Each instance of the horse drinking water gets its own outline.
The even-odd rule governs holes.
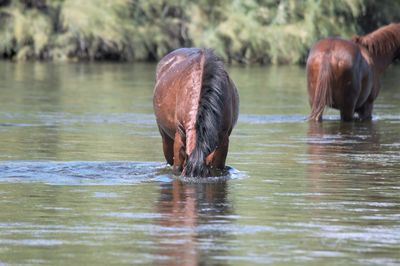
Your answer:
[[[341,121],[352,121],[355,112],[360,120],[370,120],[372,117],[373,101],[377,98],[380,88],[379,77],[384,70],[396,59],[400,57],[400,23],[392,23],[364,36],[357,36],[350,40],[346,40],[339,38],[329,38],[323,39],[316,43],[311,50],[307,62],[307,77],[309,101],[311,108],[310,120],[321,120],[325,105],[340,110]]]
[[[204,177],[214,175],[220,170],[224,170],[228,149],[230,133],[237,121],[238,115],[239,98],[236,87],[224,69],[223,62],[210,49],[182,48],[174,51],[165,56],[158,64],[156,72],[156,82],[154,90],[153,105],[157,123],[162,139],[164,156],[169,164],[173,166],[174,172],[191,177]]]

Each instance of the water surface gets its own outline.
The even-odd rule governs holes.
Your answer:
[[[238,124],[232,134],[228,163],[233,168],[227,178],[214,182],[194,183],[180,180],[173,176],[162,155],[161,141],[152,112],[152,94],[155,64],[26,64],[0,63],[1,92],[0,103],[0,210],[0,264],[13,265],[61,264],[74,265],[116,264],[185,265],[205,264],[216,265],[400,265],[400,89],[398,82],[400,67],[392,67],[383,76],[381,93],[376,103],[373,122],[341,123],[337,111],[327,111],[324,123],[308,123],[305,119],[309,112],[305,84],[304,67],[232,67],[228,69],[240,92],[241,112]]]

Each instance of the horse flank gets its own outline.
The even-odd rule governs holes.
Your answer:
[[[224,90],[228,85],[228,78],[223,66],[222,60],[218,57],[209,49],[204,49],[204,62],[201,92],[195,126],[196,134],[196,142],[195,147],[187,160],[186,166],[184,170],[184,175],[189,177],[208,176],[211,170],[205,165],[205,160],[208,155],[217,148],[219,136],[219,130],[222,120],[224,101],[223,94]]]
[[[353,38],[353,41],[367,48],[370,53],[377,55],[387,55],[392,53],[400,48],[400,23],[392,23],[366,35],[362,36],[357,36]]]
[[[333,77],[331,67],[329,61],[326,57],[328,56],[326,54],[319,71],[319,72],[315,90],[314,95],[311,113],[309,120],[314,120],[319,121],[321,118],[324,111],[326,105],[332,105],[332,90],[331,86],[332,78]]]

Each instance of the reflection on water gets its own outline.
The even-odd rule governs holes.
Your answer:
[[[219,227],[230,224],[233,213],[232,207],[227,198],[227,185],[226,181],[210,184],[192,184],[182,183],[177,180],[170,183],[161,184],[159,199],[157,203],[157,212],[162,215],[157,221],[162,227],[169,229],[159,235],[158,244],[158,249],[156,258],[160,258],[160,261],[155,260],[157,265],[162,262],[163,265],[198,265],[208,262],[204,259],[208,256],[223,255],[223,250],[218,246],[218,242],[225,238],[224,233],[219,230]]]
[[[307,140],[308,144],[307,152],[309,157],[306,163],[307,177],[310,192],[318,196],[310,197],[313,222],[307,226],[316,230],[318,237],[323,237],[326,243],[335,243],[333,247],[342,249],[348,243],[358,243],[354,251],[365,253],[365,257],[358,260],[360,264],[394,265],[398,263],[398,258],[387,258],[380,253],[371,261],[368,256],[370,244],[382,250],[399,252],[398,244],[400,240],[400,216],[398,212],[400,205],[398,194],[400,190],[399,181],[399,170],[400,154],[398,150],[393,153],[393,146],[398,140],[397,136],[390,134],[392,130],[398,131],[398,127],[389,122],[389,124],[375,122],[361,123],[342,123],[332,122],[316,123],[310,122]],[[337,220],[339,216],[342,221],[333,225],[331,221]],[[386,134],[381,130],[381,126],[386,129]]]
[[[400,154],[397,152],[390,152],[390,144],[398,140],[396,136],[389,134],[383,137],[378,123],[374,122],[360,123],[345,123],[329,122],[327,123],[310,123],[308,135],[308,151],[310,162],[308,169],[313,176],[320,177],[329,174],[335,174],[339,176],[349,173],[356,175],[359,179],[362,177],[369,178],[367,177],[377,178],[381,176],[397,178],[398,176],[397,168],[400,161]],[[390,127],[386,126],[387,133]]]
[[[310,123],[305,120],[309,112],[306,92],[304,69],[300,67],[232,67],[228,69],[237,86],[241,97],[241,115],[231,138],[227,163],[233,167],[226,177],[204,179],[200,182],[174,177],[164,161],[161,144],[152,109],[152,96],[155,64],[22,64],[0,63],[1,92],[0,103],[0,234],[0,264],[21,265],[53,264],[86,265],[132,264],[149,265],[252,265],[259,264],[310,265],[399,265],[400,227],[400,107],[398,103],[400,96],[397,79],[400,74],[400,67],[389,68],[382,80],[382,91],[376,103],[373,122],[364,123],[340,123],[338,112],[329,109],[323,123]]]
[[[310,123],[308,135],[308,144],[309,142],[308,152],[313,163],[309,165],[309,169],[313,176],[320,177],[330,173],[340,175],[340,172],[354,171],[354,175],[358,169],[363,174],[368,174],[371,170],[376,168],[375,164],[380,162],[378,161],[371,161],[368,159],[375,155],[379,159],[380,140],[379,131],[377,131],[375,123],[335,123]],[[362,160],[357,161],[358,157]]]

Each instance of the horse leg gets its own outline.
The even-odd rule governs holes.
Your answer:
[[[347,122],[353,121],[353,113],[355,113],[351,110],[347,109],[342,109],[344,110],[340,110],[340,114],[341,118],[342,121]]]
[[[211,163],[214,169],[224,170],[227,155],[228,151],[229,142],[229,138],[225,138],[216,150],[215,149],[214,156]]]
[[[348,97],[348,98],[344,100],[344,104],[340,107],[340,114],[341,120],[346,122],[353,121],[354,117],[355,107],[356,104],[354,100],[352,98],[354,97]]]
[[[375,89],[372,85],[372,80],[371,75],[366,75],[362,83],[362,87],[361,89],[365,91],[370,91],[370,94],[361,107],[356,110],[358,114],[359,118],[359,120],[364,121],[373,119],[372,118],[372,114],[374,98],[373,94],[375,90]]]
[[[373,101],[367,100],[360,108],[355,111],[358,113],[360,121],[368,121],[372,119]]]
[[[183,165],[186,159],[185,145],[182,139],[182,137],[178,131],[176,131],[173,146],[173,170],[175,174],[179,174],[181,173],[183,169]]]
[[[347,84],[342,87],[342,91],[341,95],[342,98],[340,108],[339,106],[340,112],[341,120],[346,122],[354,120],[354,114],[357,102],[357,100],[360,96],[361,88],[361,82],[358,76],[351,71],[346,75],[343,81],[344,84],[347,80]]]
[[[173,161],[173,152],[174,140],[172,139],[166,134],[160,130],[162,138],[164,156],[168,164],[172,166],[174,162]]]
[[[340,116],[342,121],[348,122],[353,120],[354,116],[355,109],[356,103],[355,96],[351,94],[347,94],[345,99],[343,99],[343,102],[339,109],[340,109]]]

